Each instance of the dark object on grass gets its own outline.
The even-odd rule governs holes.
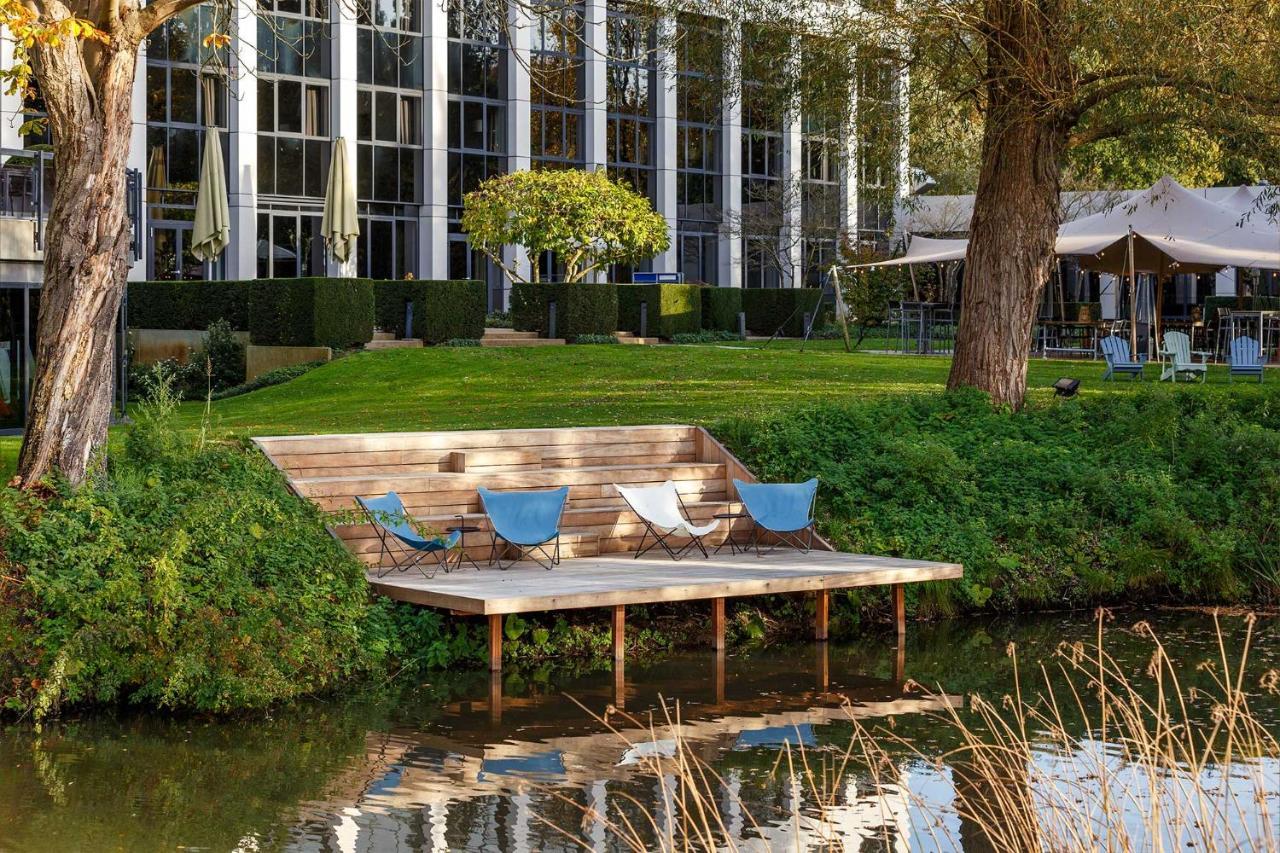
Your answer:
[[[1056,396],[1064,398],[1070,398],[1077,395],[1080,384],[1080,380],[1071,378],[1063,377],[1053,384]]]

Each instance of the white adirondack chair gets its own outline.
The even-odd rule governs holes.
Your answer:
[[[1207,374],[1207,360],[1211,353],[1191,350],[1190,338],[1185,333],[1177,331],[1165,332],[1163,339],[1163,348],[1160,354],[1165,365],[1160,377],[1160,382],[1169,379],[1176,383],[1179,374],[1190,376],[1193,380],[1197,375],[1204,382]],[[1193,357],[1199,356],[1200,361],[1193,361]]]

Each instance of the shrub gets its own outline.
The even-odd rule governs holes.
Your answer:
[[[618,344],[618,338],[614,335],[592,334],[586,335],[577,335],[573,337],[572,343],[577,344],[593,344],[597,345],[602,344],[606,345],[611,344]]]
[[[452,338],[441,343],[440,346],[453,347],[479,347],[483,345],[480,340],[475,338]]]
[[[696,333],[702,327],[702,287],[695,285],[673,284],[649,284],[645,285],[618,285],[618,329],[640,334],[640,306],[642,302],[647,304],[647,323],[646,334],[670,338],[674,335],[684,333]]]
[[[742,341],[743,337],[737,333],[717,330],[703,330],[695,333],[680,333],[672,336],[671,341],[676,344],[694,344],[737,341]]]
[[[249,290],[249,329],[252,342],[259,345],[320,346],[342,349],[367,343],[372,337],[375,312],[374,286],[368,279],[316,278],[266,279],[253,282]]]
[[[217,392],[243,383],[246,375],[246,348],[234,334],[228,321],[219,319],[211,323],[201,346],[192,353],[190,360],[203,374],[207,371],[210,391]]]
[[[485,328],[491,328],[508,329],[513,328],[511,312],[491,312],[486,315],[485,322]]]
[[[562,337],[577,339],[584,337],[612,336],[618,329],[618,289],[616,285],[579,282],[560,286],[557,313],[558,328],[557,334]]]
[[[374,282],[376,325],[386,331],[394,331],[397,337],[405,337],[406,304],[413,302],[413,336],[431,344],[437,344],[455,338],[479,338],[485,329],[487,300],[484,283],[477,280],[394,280]]]
[[[980,393],[921,395],[852,405],[823,405],[764,418],[721,423],[715,430],[763,480],[796,480],[818,475],[820,528],[840,550],[964,563],[964,579],[908,591],[922,615],[985,607],[999,609],[1084,606],[1092,603],[1276,601],[1280,594],[1280,567],[1271,520],[1280,512],[1280,433],[1276,395],[1168,394],[1158,390],[1035,403],[1019,414],[994,410]],[[856,612],[865,605],[879,606],[882,597],[857,593],[844,598]]]
[[[153,282],[130,282],[127,288],[128,308],[128,323],[132,328],[190,330],[206,330],[216,320],[225,320],[235,331],[249,331],[248,313],[249,307],[246,291],[247,283],[239,281],[157,281]]]
[[[738,321],[739,315],[742,311],[742,289],[734,287],[704,287],[701,292],[702,302],[702,325],[704,329],[738,333],[739,328]]]
[[[347,684],[353,678],[380,668],[388,644],[384,623],[370,604],[363,568],[327,533],[321,512],[286,489],[282,477],[262,456],[235,443],[194,441],[171,427],[173,391],[163,385],[141,409],[107,475],[76,489],[60,487],[49,493],[6,491],[0,496],[0,575],[0,705],[41,718],[67,705],[129,702],[190,711],[221,712],[254,708]]]
[[[241,395],[264,388],[285,383],[305,374],[327,363],[323,361],[314,361],[300,364],[281,367],[261,374],[251,380],[213,393],[212,399],[219,400]]]
[[[772,289],[745,289],[741,291],[748,330],[756,335],[771,335],[781,327],[783,336],[800,337],[804,332],[804,313],[814,311],[821,297],[821,291],[816,288],[776,288]]]
[[[518,282],[512,285],[511,296],[511,313],[514,329],[518,331],[533,331],[544,337],[547,337],[549,305],[553,301],[557,302],[558,326],[560,321],[560,304],[563,285],[551,283],[538,283]]]

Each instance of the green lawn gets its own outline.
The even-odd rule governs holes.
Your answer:
[[[949,364],[947,358],[844,353],[840,341],[815,341],[801,354],[795,341],[783,341],[764,348],[760,342],[671,347],[579,346],[514,349],[438,348],[353,354],[283,385],[213,404],[214,427],[251,435],[307,433],[687,422],[706,423],[731,415],[745,415],[821,400],[851,399],[943,389]],[[1128,392],[1129,382],[1101,383],[1102,362],[1036,360],[1030,364],[1029,383],[1033,399],[1051,396],[1049,385],[1062,375],[1081,378],[1083,394]],[[1163,393],[1214,393],[1227,389],[1225,368],[1213,368],[1206,388],[1163,385]],[[0,471],[11,471],[17,454],[17,438],[0,439]],[[204,404],[190,403],[182,407],[182,419],[194,428],[199,422]],[[1151,367],[1145,385],[1154,387],[1157,368]],[[1238,393],[1257,393],[1238,383]]]

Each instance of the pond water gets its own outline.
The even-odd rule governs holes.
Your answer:
[[[11,724],[0,737],[0,851],[124,850],[363,851],[621,849],[624,845],[588,807],[615,824],[629,818],[650,839],[698,806],[675,795],[675,771],[652,771],[654,757],[671,751],[665,728],[645,729],[651,716],[678,709],[688,750],[717,774],[715,803],[723,849],[984,850],[979,831],[956,813],[953,769],[930,759],[955,745],[955,733],[935,716],[945,700],[913,691],[907,679],[942,688],[958,700],[974,692],[997,699],[1013,689],[1013,662],[1005,647],[1015,641],[1023,680],[1064,641],[1092,641],[1096,629],[1087,613],[1012,621],[966,621],[913,627],[903,648],[881,635],[850,643],[806,644],[677,654],[621,673],[552,668],[509,673],[496,685],[485,672],[456,673],[358,698],[305,704],[253,719],[221,722],[130,714],[83,714],[42,728]],[[1180,666],[1184,686],[1207,682],[1211,672],[1199,664],[1219,660],[1213,619],[1190,611],[1147,614],[1120,611],[1108,633],[1107,648],[1135,678],[1143,675],[1152,644],[1126,627],[1147,618]],[[833,772],[854,733],[854,717],[866,728],[890,731],[905,742],[887,747],[903,773],[894,786],[876,787],[862,772]],[[1227,786],[1263,775],[1270,813],[1238,816],[1250,836],[1280,840],[1280,773],[1273,760],[1246,756],[1214,771],[1212,785]],[[1259,619],[1246,679],[1254,712],[1271,731],[1280,731],[1280,698],[1257,686],[1268,669],[1280,668],[1280,618]],[[1066,715],[1082,751],[1118,752]],[[591,716],[619,702],[631,718],[612,717],[630,743]],[[1238,649],[1245,620],[1223,617],[1229,647]],[[1046,751],[1035,762],[1062,761]],[[797,769],[803,757],[813,775]]]

